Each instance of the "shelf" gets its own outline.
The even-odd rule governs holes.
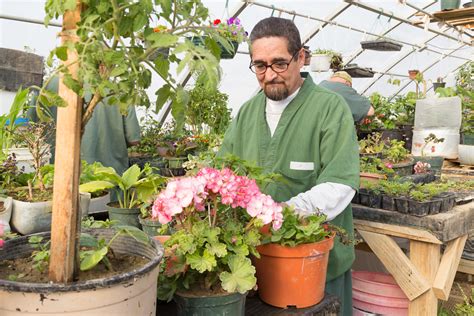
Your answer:
[[[469,7],[467,8],[463,8],[446,11],[442,11],[434,12],[433,15],[436,18],[431,20],[430,22],[437,22],[441,20],[454,26],[462,26],[466,27],[470,29],[474,29],[474,7]]]

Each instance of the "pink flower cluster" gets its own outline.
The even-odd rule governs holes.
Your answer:
[[[235,208],[239,207],[245,209],[250,216],[261,219],[264,224],[268,224],[272,222],[274,229],[280,229],[283,220],[282,211],[282,207],[269,196],[261,193],[255,181],[245,176],[239,176],[235,174],[228,168],[221,170],[210,168],[204,168],[200,170],[196,176],[183,178],[169,182],[167,186],[158,196],[153,204],[152,213],[152,218],[158,218],[159,222],[163,224],[170,222],[174,215],[182,213],[185,209],[189,207],[202,212],[208,204],[213,207],[216,200],[221,204]]]

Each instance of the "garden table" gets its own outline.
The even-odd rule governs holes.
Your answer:
[[[392,211],[371,208],[352,203],[355,228],[374,253],[378,257],[409,299],[409,315],[437,315],[438,299],[447,300],[450,292],[468,234],[474,232],[474,202],[456,206],[449,212],[419,217]],[[410,248],[409,259],[390,236],[405,238],[409,240]],[[446,245],[444,253],[440,253],[442,244]]]

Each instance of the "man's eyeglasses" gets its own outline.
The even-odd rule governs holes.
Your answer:
[[[249,67],[250,70],[256,74],[263,74],[268,70],[266,69],[270,68],[276,73],[281,73],[287,70],[289,65],[293,60],[296,55],[301,51],[299,49],[292,57],[288,62],[282,61],[277,61],[269,65],[267,65],[264,63],[251,63]]]

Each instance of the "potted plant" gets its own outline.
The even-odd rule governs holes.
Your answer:
[[[206,46],[216,53],[215,55],[220,57],[220,59],[232,59],[236,55],[239,44],[247,40],[248,33],[244,29],[239,18],[231,17],[224,22],[220,19],[213,20],[210,24],[211,34],[212,38],[201,36],[195,36],[190,38],[193,44],[197,46]]]
[[[140,132],[140,140],[139,144],[132,146],[128,148],[129,165],[137,164],[142,170],[147,162],[153,167],[160,169],[164,168],[165,164],[163,160],[158,155],[157,150],[157,146],[159,138],[161,134],[162,127],[159,121],[149,117],[146,117],[142,122]]]
[[[329,71],[329,69],[333,69],[337,70],[341,68],[342,64],[342,59],[341,54],[329,49],[317,49],[312,52],[311,57],[311,71]]]
[[[373,182],[377,182],[381,180],[385,179],[393,174],[393,171],[390,164],[384,164],[381,159],[377,158],[373,158],[361,157],[360,160],[360,188],[364,188],[368,183]]]
[[[165,242],[166,255],[162,264],[162,271],[159,281],[158,298],[170,301],[174,296],[178,309],[178,315],[244,315],[245,294],[256,285],[255,270],[250,260],[249,255],[259,256],[256,248],[261,242],[260,227],[271,222],[276,231],[282,224],[282,207],[272,200],[270,196],[261,193],[255,180],[243,175],[238,175],[228,168],[220,170],[212,168],[203,168],[194,176],[171,180],[164,190],[160,192],[153,205],[153,217],[174,230],[169,240]]]
[[[396,205],[396,201],[399,197],[403,197],[407,196],[409,191],[413,184],[409,182],[387,181],[379,181],[379,185],[382,192],[382,208],[387,210],[396,211],[397,209]]]
[[[389,146],[384,149],[384,162],[391,164],[394,173],[400,176],[411,175],[413,170],[414,160],[410,155],[410,153],[405,147],[405,142],[392,139]]]
[[[101,179],[91,181],[80,185],[79,190],[82,192],[87,192],[91,193],[116,188],[117,186],[117,202],[111,202],[106,205],[110,220],[116,220],[123,224],[140,228],[138,217],[140,213],[140,208],[144,203],[148,202],[166,180],[159,175],[153,172],[152,167],[145,165],[145,168],[141,170],[137,165],[133,165],[120,176],[116,172],[113,167],[104,167],[96,169],[96,175]]]
[[[323,300],[329,252],[333,246],[335,234],[326,228],[324,224],[326,216],[322,214],[313,214],[304,218],[300,217],[289,207],[285,207],[283,211],[283,223],[280,229],[276,230],[271,227],[262,244],[256,248],[261,256],[254,259],[256,268],[259,297],[268,304],[278,307],[285,308],[292,306],[303,308],[314,305]]]
[[[83,315],[110,314],[153,314],[156,310],[156,281],[159,270],[158,265],[163,254],[163,248],[135,227],[118,226],[107,223],[94,222],[84,228],[80,236],[80,262],[78,280],[69,284],[49,283],[47,274],[50,257],[50,233],[42,233],[29,236],[15,237],[6,241],[1,240],[2,228],[0,224],[0,261],[2,261],[2,274],[9,277],[0,279],[0,295],[2,299],[0,314],[5,315],[20,313],[27,315],[41,314],[79,314]]]
[[[430,164],[432,170],[437,174],[441,173],[442,164],[443,166],[444,157],[435,155],[436,149],[436,144],[444,142],[444,138],[438,138],[434,133],[430,133],[429,135],[424,138],[424,143],[421,147],[420,154],[421,152],[421,156],[414,156],[416,162],[419,161],[426,162]],[[429,148],[429,152],[427,152],[427,148]]]
[[[421,72],[417,69],[410,69],[412,70],[408,70],[408,73],[409,79],[414,80],[416,80],[416,78],[420,73]]]
[[[433,82],[433,90],[436,91],[439,87],[444,88],[446,84],[444,81],[443,77],[438,77],[436,81],[437,82]]]
[[[361,157],[368,158],[379,158],[381,159],[383,155],[383,151],[385,147],[385,144],[380,133],[374,133],[368,134],[366,138],[359,140],[359,152]]]

